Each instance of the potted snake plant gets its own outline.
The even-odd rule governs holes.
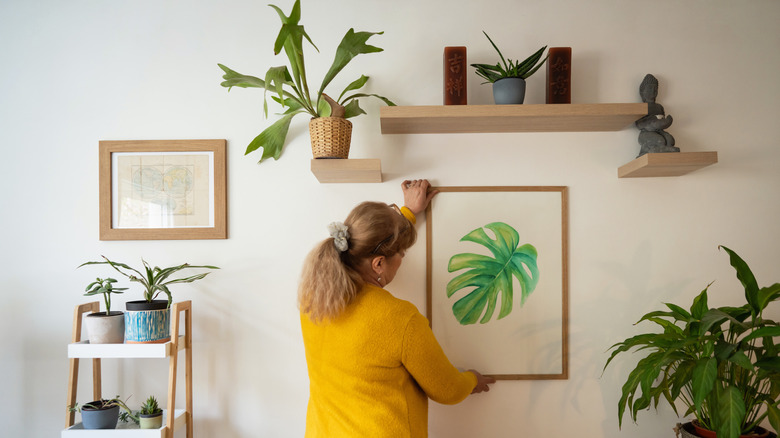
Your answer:
[[[729,256],[731,265],[744,289],[744,303],[710,309],[708,302],[708,286],[696,297],[688,309],[667,302],[664,309],[646,314],[638,321],[653,323],[656,330],[636,335],[613,345],[604,369],[618,356],[630,352],[642,352],[647,355],[639,360],[623,386],[618,406],[619,425],[626,413],[636,422],[638,412],[666,401],[677,414],[677,401],[685,406],[684,416],[693,416],[692,422],[682,425],[683,437],[708,437],[735,438],[742,436],[769,436],[770,432],[759,426],[766,418],[776,434],[780,428],[780,410],[777,405],[780,394],[780,346],[776,345],[776,339],[780,334],[780,324],[764,315],[767,307],[780,299],[780,283],[760,288],[747,263],[728,247],[720,246]]]
[[[191,283],[205,277],[211,272],[206,272],[185,277],[172,278],[173,275],[183,270],[196,268],[203,269],[219,269],[218,267],[206,265],[191,265],[187,263],[165,268],[153,267],[142,259],[143,270],[139,270],[122,263],[112,261],[102,255],[104,261],[92,261],[84,263],[80,266],[106,264],[133,282],[140,283],[143,287],[144,300],[126,301],[125,324],[125,343],[164,343],[170,339],[170,307],[172,300],[171,285],[182,283]],[[168,299],[156,299],[162,292]]]
[[[352,123],[347,119],[366,113],[359,105],[359,99],[365,97],[375,97],[390,105],[396,105],[384,96],[356,92],[368,83],[369,77],[364,75],[348,84],[336,100],[324,92],[326,88],[350,61],[357,55],[381,52],[381,48],[366,44],[369,38],[383,33],[348,30],[336,50],[335,57],[330,68],[325,74],[319,88],[315,92],[309,87],[304,56],[303,38],[319,51],[299,22],[301,18],[300,0],[296,0],[288,17],[278,6],[270,5],[280,17],[282,25],[274,44],[274,55],[284,50],[290,65],[269,68],[263,79],[239,73],[222,64],[217,64],[224,72],[222,86],[229,90],[233,87],[264,89],[264,116],[268,113],[267,91],[272,93],[272,99],[286,109],[281,118],[261,132],[247,147],[245,155],[262,148],[263,152],[259,162],[271,157],[277,160],[280,156],[286,141],[291,119],[300,114],[307,114],[311,117],[309,128],[314,158],[347,158],[351,139]]]
[[[547,61],[547,57],[541,58],[547,46],[541,48],[522,61],[514,61],[510,59],[505,59],[503,55],[491,38],[483,30],[483,32],[499,55],[501,62],[494,65],[490,64],[471,64],[476,70],[476,74],[487,81],[482,84],[491,83],[493,87],[494,100],[496,104],[523,104],[525,95],[526,85],[525,80],[536,72]]]

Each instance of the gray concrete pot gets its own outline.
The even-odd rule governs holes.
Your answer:
[[[513,78],[503,78],[498,80],[493,83],[493,94],[495,104],[522,104],[524,101],[526,86],[526,81],[521,78]]]
[[[85,321],[88,338],[90,344],[124,343],[125,321],[123,312],[119,311],[113,311],[106,315],[106,312],[95,312],[87,315]]]

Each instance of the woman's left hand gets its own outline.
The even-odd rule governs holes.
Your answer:
[[[402,189],[404,197],[404,205],[412,211],[416,216],[427,208],[431,200],[438,192],[438,190],[430,190],[431,185],[428,180],[424,179],[419,180],[406,180],[402,182]]]

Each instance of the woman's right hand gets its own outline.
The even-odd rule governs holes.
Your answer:
[[[420,180],[406,180],[402,182],[402,188],[404,199],[404,205],[412,211],[416,216],[423,212],[427,207],[431,200],[438,192],[437,190],[430,190],[431,185],[428,180],[424,179]]]
[[[468,371],[474,374],[477,378],[477,384],[471,393],[474,394],[484,392],[490,391],[489,385],[495,383],[497,379],[490,377],[484,376],[475,370],[472,369]]]

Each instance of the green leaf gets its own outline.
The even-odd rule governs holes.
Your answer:
[[[765,309],[769,302],[772,302],[780,298],[780,283],[776,283],[772,285],[764,288],[759,289],[757,296],[757,304],[760,309]]]
[[[724,249],[729,255],[730,259],[730,263],[737,273],[737,277],[744,287],[746,300],[753,310],[754,315],[760,313],[763,309],[758,302],[758,284],[750,268],[742,258],[730,249],[722,245],[718,247]]]
[[[761,359],[760,359],[755,362],[755,366],[761,369],[774,372],[776,373],[780,373],[780,357],[766,357]]]
[[[701,320],[709,308],[708,306],[707,291],[706,287],[694,300],[690,308],[690,312],[692,317],[697,320]]]
[[[718,417],[723,421],[715,427],[718,438],[739,438],[742,423],[745,417],[745,405],[743,399],[743,395],[735,386],[729,386],[718,396]]]
[[[673,315],[672,315],[675,319],[688,322],[692,317],[686,310],[679,306],[671,303],[664,303],[672,311]]]
[[[365,44],[371,36],[383,34],[383,32],[356,32],[351,27],[345,35],[337,48],[334,60],[329,70],[326,74],[321,85],[317,95],[321,95],[327,86],[344,67],[357,55],[380,52],[384,49]]]
[[[294,86],[290,80],[290,76],[286,66],[279,66],[277,67],[273,67],[268,70],[265,77],[266,91],[270,88],[271,90],[276,92],[278,96],[278,99],[284,102],[284,94],[283,85],[288,84],[286,85]],[[267,118],[267,102],[264,95],[264,114]]]
[[[741,340],[745,342],[758,338],[765,337],[775,337],[780,336],[780,326],[771,326],[767,327],[762,327],[754,331]]]
[[[510,226],[501,222],[494,222],[484,226],[495,234],[496,238],[492,239],[486,234],[483,228],[477,228],[463,237],[460,241],[470,241],[484,246],[493,254],[494,258],[480,254],[464,253],[454,255],[449,260],[448,271],[453,272],[463,269],[469,270],[451,279],[445,291],[450,298],[455,292],[468,287],[475,287],[453,305],[453,314],[462,325],[473,324],[479,320],[483,324],[491,320],[500,293],[502,298],[498,319],[504,318],[511,312],[513,305],[513,277],[517,279],[521,287],[520,301],[521,307],[537,285],[539,278],[536,249],[530,244],[519,246],[519,234]]]
[[[349,84],[342,92],[339,96],[337,100],[341,105],[345,104],[346,100],[342,100],[343,96],[349,91],[356,90],[362,88],[366,84],[370,77],[361,74],[361,77]]]
[[[778,409],[777,404],[767,404],[767,411],[769,420],[772,427],[776,433],[780,430],[780,409]]]
[[[716,359],[711,357],[700,360],[693,369],[692,382],[692,393],[696,410],[700,409],[702,402],[710,393],[713,389],[717,375],[717,363]]]
[[[276,160],[280,157],[284,145],[291,120],[298,112],[285,115],[258,135],[248,146],[244,155],[251,153],[261,147],[263,148],[263,153],[260,162],[272,157]]]
[[[255,77],[241,74],[221,64],[217,64],[225,73],[222,78],[226,80],[220,85],[229,89],[235,86],[243,88],[248,88],[252,87],[257,88],[265,88],[265,83],[262,79]]]
[[[350,101],[345,107],[345,118],[349,118],[357,116],[363,114],[367,114],[359,105],[358,100],[355,99]]]

